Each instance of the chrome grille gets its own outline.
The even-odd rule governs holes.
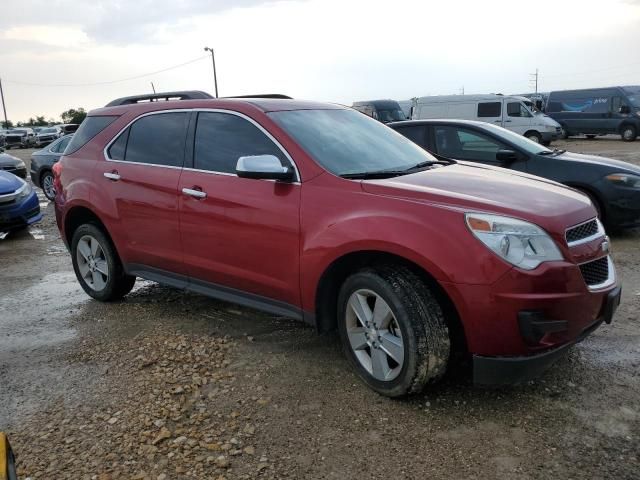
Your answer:
[[[597,219],[594,219],[584,223],[568,229],[565,234],[567,242],[570,245],[595,235],[599,232],[599,228],[598,224]]]
[[[602,284],[609,279],[609,261],[608,257],[602,257],[602,258],[580,265],[579,267],[586,284],[590,286]]]

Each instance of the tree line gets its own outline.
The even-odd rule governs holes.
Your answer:
[[[19,127],[26,127],[49,126],[61,123],[53,118],[45,119],[44,115],[29,118],[27,121],[20,121],[15,124],[10,120],[1,122],[2,128],[5,129],[9,129]],[[62,123],[69,124],[67,123],[79,124],[83,121],[87,114],[84,108],[79,108],[75,109],[74,107],[61,113]]]

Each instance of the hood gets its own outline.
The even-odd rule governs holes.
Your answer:
[[[20,166],[24,166],[24,162],[20,159],[11,155],[4,153],[0,153],[0,165]]]
[[[624,161],[593,155],[582,154],[569,152],[566,152],[551,158],[567,161],[577,162],[583,164],[587,164],[610,167],[616,170],[616,172],[613,171],[604,173],[600,176],[604,176],[610,173],[630,173],[640,175],[640,167]]]
[[[596,211],[587,197],[578,191],[565,187],[555,182],[510,170],[482,165],[458,163],[454,165],[436,168],[413,174],[381,180],[362,181],[363,189],[369,193],[405,198],[459,210],[491,213],[515,217],[534,223],[551,232],[563,233],[566,228],[596,217]]]
[[[25,131],[24,133],[18,132],[10,132],[6,134],[6,137],[11,136],[20,136],[18,137],[26,136],[27,134]]]
[[[24,182],[14,175],[8,172],[0,171],[0,195],[9,194],[14,192],[23,185]]]

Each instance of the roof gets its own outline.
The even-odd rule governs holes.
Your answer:
[[[392,122],[385,124],[388,126],[405,126],[418,125],[441,124],[464,125],[481,127],[485,127],[492,124],[485,122],[472,120],[454,119],[422,119],[418,120],[410,120],[404,121]]]
[[[157,110],[204,108],[214,108],[227,109],[236,107],[242,105],[250,105],[264,112],[299,110],[314,110],[343,109],[348,108],[341,105],[329,103],[288,99],[260,98],[229,98],[209,99],[206,98],[202,99],[176,100],[145,102],[112,106],[108,106],[90,111],[88,115],[106,115],[115,114],[120,115],[133,109],[143,112]]]
[[[393,108],[399,106],[398,101],[390,99],[380,99],[378,100],[370,100],[353,102],[353,107],[357,106],[372,105],[378,108]]]

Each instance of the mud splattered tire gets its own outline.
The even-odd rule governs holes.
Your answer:
[[[420,392],[428,383],[438,381],[446,372],[451,346],[449,331],[441,307],[427,285],[416,275],[404,267],[390,265],[364,269],[350,276],[342,286],[338,300],[338,327],[345,354],[363,381],[374,390],[385,396],[397,397]]]
[[[100,301],[111,301],[120,299],[130,292],[134,285],[136,278],[125,273],[119,257],[111,241],[98,225],[90,223],[79,226],[73,234],[71,244],[71,253],[74,270],[79,283],[88,295]]]
[[[632,125],[626,125],[622,127],[621,132],[621,137],[623,141],[631,142],[636,140],[638,132],[637,132],[636,128]]]

